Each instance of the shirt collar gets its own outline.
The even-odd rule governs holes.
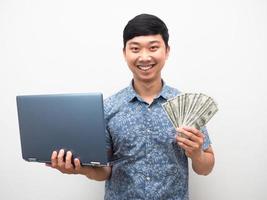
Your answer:
[[[161,92],[154,98],[156,99],[161,97],[165,99],[166,100],[173,97],[173,93],[169,87],[169,85],[168,87],[163,79],[162,81],[162,87]],[[141,98],[136,92],[134,88],[133,87],[133,79],[128,87],[128,93],[127,98],[128,102],[129,102],[133,101],[137,99],[140,100]]]
[[[128,102],[133,101],[136,97],[137,99],[138,94],[136,92],[133,87],[133,79],[130,84],[127,89],[128,89],[128,95],[127,96],[128,100],[127,98]]]

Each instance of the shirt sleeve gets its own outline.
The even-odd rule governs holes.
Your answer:
[[[201,128],[200,131],[204,134],[205,138],[204,136],[204,141],[202,147],[203,150],[209,149],[207,148],[209,147],[211,143],[208,132],[207,128],[205,126]]]
[[[106,139],[106,151],[108,156],[108,160],[111,161],[113,156],[113,146],[112,139],[110,133],[106,127],[105,133],[106,133],[105,141]]]
[[[109,162],[111,159],[112,161],[113,150],[112,139],[108,126],[108,124],[110,116],[109,111],[110,111],[109,107],[110,109],[110,103],[109,99],[105,99],[104,102],[104,115],[106,128],[105,129],[105,138],[106,146],[106,150],[108,157]]]

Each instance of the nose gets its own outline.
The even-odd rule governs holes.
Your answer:
[[[139,61],[151,61],[151,57],[148,51],[144,50],[140,52]]]

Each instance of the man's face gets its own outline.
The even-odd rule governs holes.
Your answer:
[[[127,41],[126,46],[124,50],[124,56],[127,63],[134,76],[134,79],[143,82],[151,82],[156,80],[161,79],[161,71],[169,54],[169,47],[166,47],[161,35],[157,34],[158,35],[138,36],[133,38]]]

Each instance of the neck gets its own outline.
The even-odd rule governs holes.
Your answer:
[[[151,104],[156,96],[159,94],[162,88],[162,83],[161,78],[151,82],[142,82],[138,80],[134,79],[133,86],[138,95],[146,102],[149,104]]]

